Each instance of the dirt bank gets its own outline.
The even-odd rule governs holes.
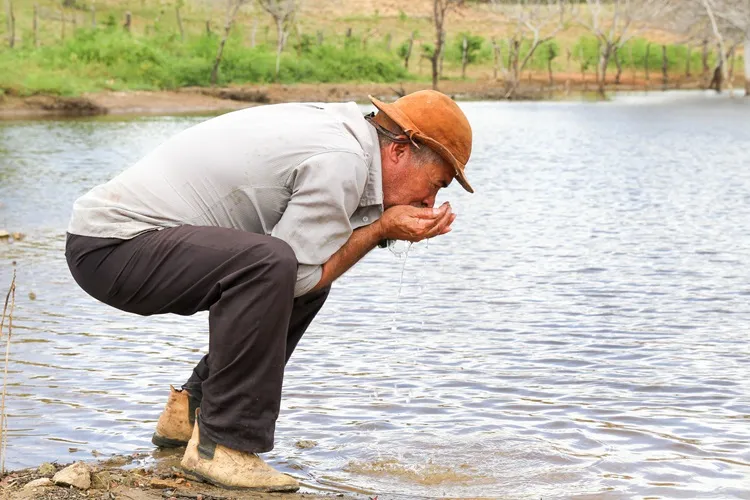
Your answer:
[[[22,97],[10,95],[0,96],[0,119],[19,119],[100,115],[104,114],[121,115],[162,115],[212,113],[233,110],[260,104],[303,101],[326,102],[356,101],[365,103],[369,94],[388,100],[430,86],[422,81],[390,84],[331,83],[321,84],[262,85],[222,88],[187,88],[174,91],[139,91],[94,93],[72,98],[45,95],[41,96]],[[565,98],[579,98],[584,93],[593,93],[596,87],[593,77],[582,79],[581,75],[558,74],[552,86],[544,75],[540,74],[525,78],[515,98],[538,100]],[[505,100],[505,90],[502,82],[480,80],[476,81],[441,81],[440,90],[459,100]],[[688,88],[698,88],[698,82],[674,81],[665,86],[659,82],[625,78],[621,85],[608,84],[608,90],[654,90]]]
[[[90,474],[90,488],[79,489],[72,486],[50,485],[33,486],[39,483],[50,483],[54,475],[66,466],[55,464],[42,464],[39,468],[20,470],[6,474],[0,482],[0,498],[4,500],[29,500],[88,499],[93,498],[105,500],[118,499],[144,500],[169,499],[179,500],[184,499],[211,500],[227,499],[280,500],[326,499],[347,500],[367,500],[371,498],[365,495],[345,495],[339,492],[323,492],[302,488],[307,492],[291,494],[245,492],[218,488],[207,484],[194,481],[182,473],[179,467],[179,455],[163,457],[156,460],[146,460],[150,455],[139,455],[114,457],[107,460],[87,464]],[[145,462],[149,462],[148,466],[141,466]]]

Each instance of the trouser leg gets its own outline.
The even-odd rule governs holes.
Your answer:
[[[295,298],[287,334],[285,363],[287,363],[301,338],[325,302],[331,287],[327,288]],[[203,394],[202,385],[209,375],[208,354],[201,358],[187,381],[182,385],[182,389],[187,390],[195,404],[199,405]]]
[[[72,274],[81,287],[97,299],[123,310],[145,315],[165,313],[189,314],[209,309],[209,338],[208,377],[202,382],[201,432],[217,443],[246,452],[263,452],[272,449],[275,423],[279,411],[289,326],[292,313],[297,263],[293,252],[287,244],[275,238],[229,229],[184,226],[145,234],[133,239],[99,248],[93,238],[69,236],[66,253]]]

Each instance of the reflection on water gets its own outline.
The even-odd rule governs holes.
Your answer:
[[[573,497],[750,498],[750,361],[746,328],[750,321],[750,107],[740,102],[680,94],[602,103],[464,103],[475,129],[476,145],[468,173],[478,192],[472,196],[453,186],[445,195],[459,215],[452,234],[412,247],[397,300],[402,261],[386,250],[376,250],[340,281],[288,367],[276,448],[268,457],[277,466],[309,482],[359,488],[379,494],[477,496],[512,498]],[[151,449],[149,439],[171,383],[180,384],[207,347],[206,315],[143,318],[114,311],[86,296],[70,279],[63,260],[63,237],[72,201],[88,188],[110,178],[164,138],[202,119],[198,117],[0,123],[0,229],[27,232],[26,241],[1,245],[0,288],[10,281],[12,260],[18,264],[18,298],[9,387],[9,467],[32,466],[44,460],[90,458],[92,450],[107,454]]]

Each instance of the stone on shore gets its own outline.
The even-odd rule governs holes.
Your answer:
[[[66,486],[72,486],[82,490],[86,490],[90,488],[91,484],[90,470],[86,464],[82,462],[77,462],[61,470],[54,475],[53,480],[56,484]]]
[[[53,486],[53,483],[51,479],[44,477],[46,478],[41,478],[31,481],[24,486],[24,489],[31,489],[40,487]]]
[[[38,474],[44,476],[51,476],[55,474],[57,470],[55,466],[49,462],[45,462],[40,465],[37,470]]]
[[[0,239],[6,239],[10,238],[10,234],[8,231],[4,230],[0,230]]]

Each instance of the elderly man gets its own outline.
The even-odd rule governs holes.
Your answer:
[[[463,171],[471,153],[472,132],[465,115],[449,97],[434,91],[419,91],[387,104],[372,98],[378,114],[363,116],[356,104],[281,104],[241,110],[208,120],[175,135],[122,174],[76,200],[66,242],[66,258],[74,279],[91,296],[118,309],[143,315],[170,313],[188,315],[209,310],[209,350],[180,391],[173,389],[151,440],[159,447],[187,446],[181,465],[188,473],[222,487],[294,492],[299,486],[295,479],[271,469],[257,454],[273,449],[275,424],[279,413],[284,368],[301,337],[325,301],[332,282],[383,241],[400,239],[414,242],[448,233],[455,218],[448,203],[433,209],[437,193],[454,179],[471,192]]]

